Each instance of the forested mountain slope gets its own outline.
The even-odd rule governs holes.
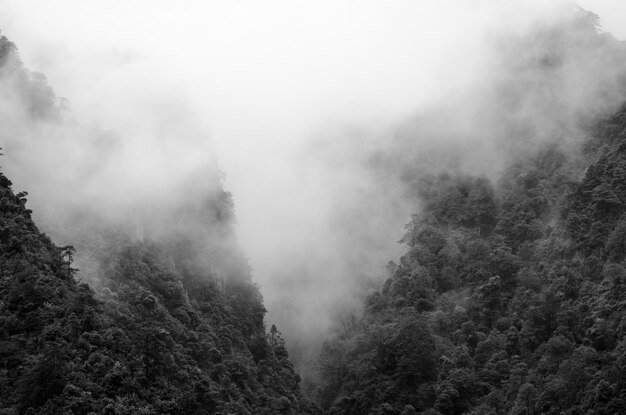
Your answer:
[[[365,315],[325,344],[321,362],[322,385],[318,394],[323,407],[336,414],[408,414],[422,412],[426,414],[614,414],[626,412],[626,268],[626,220],[624,216],[626,176],[626,109],[601,123],[588,149],[595,159],[576,181],[576,167],[556,144],[512,165],[501,182],[494,186],[482,178],[444,175],[423,177],[419,187],[425,205],[423,211],[413,217],[403,241],[409,248],[398,264],[390,263],[391,276],[380,291],[367,298]]]
[[[380,290],[366,298],[362,317],[344,321],[343,327],[325,342],[319,364],[317,399],[328,414],[441,414],[446,415],[617,414],[626,413],[626,206],[626,107],[594,123],[585,115],[584,140],[569,140],[560,136],[535,141],[533,145],[524,147],[524,141],[515,142],[516,151],[497,180],[456,170],[429,172],[420,164],[409,176],[420,203],[419,213],[413,215],[402,242],[407,247],[399,263],[389,263],[390,275]],[[536,133],[539,127],[532,119],[512,119],[523,132]],[[503,131],[510,132],[510,119],[503,120]],[[575,130],[561,132],[565,137]],[[549,74],[546,66],[538,68]]]
[[[81,271],[75,269],[73,246],[59,247],[37,229],[26,206],[26,192],[14,194],[9,179],[0,171],[0,414],[289,414],[312,413],[315,409],[301,397],[295,372],[276,327],[266,333],[263,320],[265,311],[258,288],[251,282],[250,270],[233,240],[233,205],[229,194],[213,183],[210,192],[190,195],[186,205],[150,216],[148,211],[136,222],[138,229],[130,229],[122,223],[98,222],[90,211],[77,212],[75,224],[88,231],[89,263],[97,269],[97,293],[81,281]],[[58,119],[60,109],[53,93],[42,78],[28,72],[18,60],[13,44],[3,37],[0,41],[3,98],[23,107],[32,118]],[[152,229],[155,220],[166,223]]]
[[[623,208],[626,204],[626,109],[601,122],[576,162],[557,144],[549,145],[511,165],[500,182],[494,185],[482,178],[458,175],[424,175],[417,186],[425,208],[410,221],[403,241],[409,248],[398,264],[390,263],[391,275],[381,290],[367,298],[365,315],[325,344],[321,362],[322,385],[318,394],[323,407],[336,414],[410,414],[422,411],[426,414],[613,414],[626,412],[626,268],[626,221]],[[585,170],[580,160],[594,160]]]

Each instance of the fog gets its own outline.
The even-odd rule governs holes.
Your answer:
[[[419,207],[411,181],[421,173],[451,167],[459,172],[487,175],[496,181],[501,168],[514,156],[551,140],[564,140],[575,146],[586,117],[598,117],[618,105],[622,57],[605,44],[579,46],[576,31],[566,38],[551,37],[552,29],[569,23],[577,11],[570,2],[478,0],[417,1],[187,1],[4,0],[0,2],[0,30],[15,43],[27,68],[44,73],[57,95],[67,99],[64,125],[31,128],[22,114],[6,115],[0,143],[7,153],[5,168],[17,188],[30,191],[30,205],[52,236],[62,233],[54,217],[75,200],[85,200],[105,217],[144,206],[179,205],[190,194],[211,190],[219,181],[215,165],[225,173],[224,187],[234,194],[238,237],[266,301],[268,323],[277,323],[298,365],[304,369],[325,335],[346,313],[357,312],[361,298],[386,278],[385,264],[400,255],[403,226]],[[580,6],[599,13],[603,27],[621,38],[626,10],[618,1],[582,1]],[[559,62],[540,62],[555,52]],[[2,104],[10,110],[10,99]]]

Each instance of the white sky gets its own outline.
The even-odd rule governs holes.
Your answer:
[[[214,141],[220,165],[227,175],[227,186],[235,195],[242,241],[255,269],[261,268],[263,259],[291,244],[297,232],[283,233],[278,229],[315,226],[320,217],[301,205],[310,205],[315,197],[301,190],[301,180],[295,180],[296,156],[318,128],[326,129],[328,123],[377,125],[407,116],[421,103],[431,102],[473,75],[481,52],[481,27],[491,27],[492,14],[480,0],[475,9],[456,8],[457,1],[415,2],[406,0],[326,2],[310,1],[196,1],[178,2],[167,0],[67,0],[59,1],[0,1],[0,29],[17,44],[27,67],[45,73],[58,95],[68,98],[74,113],[81,121],[95,121],[130,138],[140,130],[160,127],[164,112],[169,123],[189,116]],[[465,63],[463,67],[449,66],[450,53]],[[258,245],[259,235],[274,235]],[[454,30],[441,30],[442,22]]]

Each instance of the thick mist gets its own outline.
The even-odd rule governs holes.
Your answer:
[[[404,249],[398,244],[404,225],[419,207],[413,181],[423,173],[446,170],[485,175],[496,181],[502,168],[515,157],[554,140],[575,149],[587,122],[614,109],[621,102],[623,58],[610,34],[588,44],[577,7],[566,1],[459,1],[423,2],[402,1],[294,2],[290,1],[190,2],[181,5],[166,1],[0,1],[0,30],[18,45],[20,57],[28,68],[44,73],[58,96],[67,97],[59,119],[37,118],[4,94],[0,144],[7,154],[2,164],[18,190],[29,190],[29,202],[42,226],[56,240],[74,236],[75,211],[88,209],[103,221],[121,224],[141,236],[146,226],[158,234],[171,215],[222,183],[218,167],[225,172],[224,185],[234,194],[239,239],[263,293],[270,323],[277,323],[297,364],[305,371],[326,333],[358,310],[361,298],[386,278],[385,265]],[[593,11],[593,1],[582,4]],[[91,224],[80,223],[86,233]]]

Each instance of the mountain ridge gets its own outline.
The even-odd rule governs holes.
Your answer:
[[[133,207],[138,214],[130,227],[123,214],[119,217],[99,217],[104,211],[74,201],[65,213],[69,220],[59,222],[61,234],[76,245],[58,246],[37,228],[26,205],[27,192],[13,193],[11,181],[0,170],[0,367],[0,414],[156,414],[243,414],[316,413],[316,407],[301,396],[298,376],[295,372],[276,326],[266,332],[261,294],[252,281],[250,269],[235,239],[232,196],[222,189],[219,173],[208,169],[206,176],[196,173],[196,188],[181,203],[150,204],[140,200]],[[45,79],[24,69],[13,44],[4,37],[0,38],[0,82],[16,110],[29,122],[63,126],[62,109]],[[10,157],[13,147],[6,150]]]

